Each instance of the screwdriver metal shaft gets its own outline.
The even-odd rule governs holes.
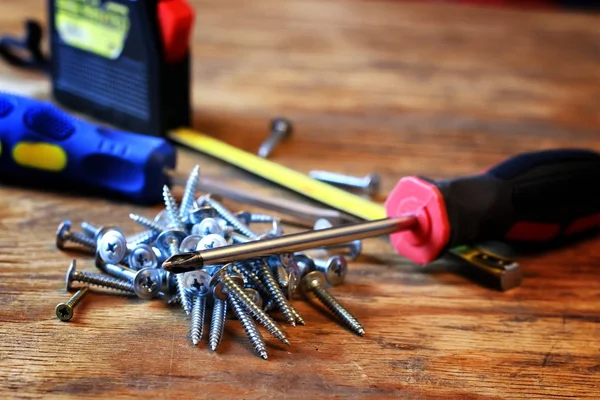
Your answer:
[[[378,236],[410,229],[417,225],[417,218],[411,214],[402,216],[314,231],[286,235],[270,239],[254,241],[240,244],[175,255],[164,262],[163,267],[167,271],[178,274],[201,268],[205,265],[212,265],[232,262],[251,258],[306,250],[317,247],[345,243],[354,240]]]

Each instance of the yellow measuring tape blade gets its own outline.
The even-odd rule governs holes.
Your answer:
[[[383,206],[324,183],[318,181],[306,175],[276,163],[247,152],[199,132],[186,128],[180,128],[169,132],[168,137],[174,141],[226,162],[272,182],[336,209],[366,220],[375,220],[385,218],[386,214]]]

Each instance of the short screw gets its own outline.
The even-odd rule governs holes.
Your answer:
[[[326,278],[323,273],[316,271],[311,271],[302,279],[301,288],[302,292],[307,296],[311,292],[316,296],[318,300],[337,316],[341,319],[343,323],[349,327],[352,331],[361,336],[365,334],[364,328],[363,327],[354,315],[353,315],[341,305],[338,300],[325,289]]]
[[[283,118],[276,118],[271,121],[270,134],[268,138],[262,143],[258,151],[258,155],[263,158],[267,158],[271,153],[277,144],[282,140],[290,136],[293,130],[293,127],[291,122]]]
[[[209,334],[209,346],[212,351],[216,351],[219,344],[222,339],[227,312],[227,301],[214,298],[214,302],[212,314],[211,323]]]
[[[202,291],[198,290],[193,293],[193,303],[191,312],[190,331],[190,335],[193,345],[197,345],[200,341],[202,339],[205,321],[206,299],[207,291]]]
[[[73,282],[85,282],[90,284],[108,288],[111,288],[131,293],[135,293],[134,288],[132,283],[103,275],[79,271],[76,270],[76,260],[73,259],[68,269],[66,276],[66,289],[71,291]]]
[[[207,195],[203,197],[203,201],[208,204],[213,208],[214,208],[218,215],[225,220],[241,233],[250,238],[256,238],[259,236],[254,232],[247,226],[243,223],[232,213],[218,201]]]
[[[62,321],[67,322],[71,320],[74,314],[74,309],[83,299],[87,295],[89,291],[88,287],[86,286],[77,291],[67,302],[58,304],[55,309],[56,316]]]
[[[195,201],[195,196],[198,186],[198,181],[200,169],[199,165],[196,165],[189,174],[188,179],[185,186],[179,211],[179,216],[181,220],[186,221],[188,218],[191,208]]]
[[[317,259],[313,260],[316,270],[324,274],[328,283],[332,286],[338,286],[342,284],[345,280],[348,270],[348,264],[344,256],[337,255],[332,257],[327,260],[319,260]]]
[[[81,233],[71,231],[71,220],[66,220],[61,223],[57,229],[56,238],[56,247],[64,251],[66,242],[72,242],[77,243],[94,252],[96,251],[96,243],[94,239],[90,238],[85,235]]]
[[[253,303],[246,293],[225,273],[220,273],[220,279],[229,293],[229,295],[235,296],[253,316],[260,323],[276,338],[285,344],[289,346],[290,344],[284,333],[277,325],[270,316],[266,314],[263,310]]]
[[[179,230],[184,231],[184,227],[181,219],[179,215],[177,204],[169,188],[165,185],[163,188],[163,196],[165,204],[166,212],[170,219],[174,227]]]
[[[237,317],[245,331],[256,353],[262,358],[266,360],[268,356],[264,339],[258,330],[255,323],[245,310],[240,301],[233,296],[229,296],[228,300]]]
[[[130,213],[129,216],[131,220],[148,229],[154,232],[160,233],[165,230],[168,229],[157,222],[143,216],[138,215],[136,214]]]
[[[358,189],[372,195],[378,192],[380,185],[380,176],[374,172],[363,177],[358,177],[347,175],[326,171],[315,170],[309,172],[309,176],[317,180],[334,185],[354,189]]]

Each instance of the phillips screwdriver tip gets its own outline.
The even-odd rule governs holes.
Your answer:
[[[162,268],[166,271],[176,274],[187,272],[194,269],[200,269],[203,265],[203,261],[201,256],[196,253],[180,253],[172,256],[164,261]]]

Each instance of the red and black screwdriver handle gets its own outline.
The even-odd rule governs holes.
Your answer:
[[[415,261],[423,264],[431,261],[448,248],[484,240],[504,240],[543,242],[589,229],[600,225],[600,154],[589,150],[562,149],[526,153],[510,158],[482,174],[435,182],[421,177],[406,177],[400,180],[390,194],[386,202],[387,216],[392,217],[413,212],[419,220],[415,229],[392,234],[390,238],[397,251]]]

